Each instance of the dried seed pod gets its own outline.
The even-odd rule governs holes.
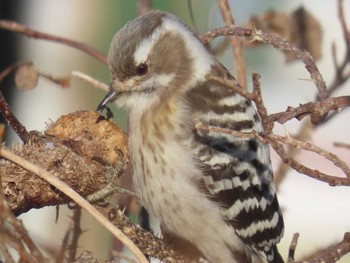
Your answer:
[[[29,161],[45,169],[58,177],[83,196],[89,195],[101,189],[108,183],[106,177],[108,167],[117,165],[120,160],[127,164],[128,159],[127,144],[127,135],[110,120],[103,120],[99,121],[100,115],[93,111],[81,111],[60,117],[57,122],[52,124],[44,134],[32,134],[30,141],[24,145],[18,145],[13,147],[12,151]],[[40,208],[46,206],[66,203],[71,200],[42,179],[17,165],[5,160],[0,160],[0,171],[5,197],[14,213],[18,215],[33,208]]]
[[[25,90],[31,90],[37,86],[39,78],[39,74],[34,68],[32,64],[25,64],[19,68],[16,72],[15,77],[15,82],[18,88]]]

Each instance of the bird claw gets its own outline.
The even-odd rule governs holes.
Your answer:
[[[113,118],[113,113],[112,111],[107,105],[100,103],[97,108],[96,111],[100,111],[102,114],[105,109],[106,111],[106,118],[107,120]],[[102,115],[101,117],[103,117]]]

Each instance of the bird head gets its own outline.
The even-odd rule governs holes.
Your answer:
[[[210,68],[213,58],[192,31],[178,20],[175,16],[164,12],[156,11],[152,11],[131,21],[115,34],[110,47],[108,55],[108,60],[109,68],[112,78],[109,92],[100,104],[98,109],[105,108],[107,103],[114,101],[120,106],[124,106],[129,109],[135,107],[147,107],[157,101],[174,92],[191,88],[199,81],[203,81]]]

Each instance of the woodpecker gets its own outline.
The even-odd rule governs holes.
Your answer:
[[[203,258],[213,263],[232,263],[283,262],[276,246],[283,235],[284,225],[275,189],[268,145],[263,144],[254,138],[243,138],[198,128],[197,122],[215,127],[242,132],[263,131],[259,115],[250,101],[219,83],[209,80],[208,76],[212,76],[230,81],[234,85],[242,87],[229,72],[213,55],[192,31],[172,14],[160,11],[152,11],[129,22],[114,35],[108,54],[108,63],[112,79],[109,92],[97,108],[100,110],[106,108],[107,103],[115,101],[117,105],[127,110],[129,119],[129,149],[134,172],[133,179],[136,190],[140,196],[142,203],[149,213],[159,220],[164,233],[196,249]]]

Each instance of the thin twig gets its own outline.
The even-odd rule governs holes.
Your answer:
[[[241,28],[233,26],[225,26],[227,27],[217,28],[206,33],[200,36],[200,38],[204,43],[210,41],[216,37],[224,35],[232,35],[242,37],[248,37],[253,41],[257,41],[272,45],[274,47],[282,51],[289,51],[304,62],[306,68],[310,74],[311,78],[316,86],[318,90],[318,96],[320,100],[324,100],[329,97],[326,85],[321,75],[315,62],[310,53],[297,47],[296,45],[288,41],[273,35],[264,32],[260,30],[254,30]],[[314,116],[314,122],[320,122],[325,116]]]
[[[6,262],[14,262],[12,258],[12,253],[9,253],[8,247],[14,248],[21,257],[21,259],[25,259],[26,262],[34,262],[34,263],[47,261],[30,237],[27,231],[24,227],[22,221],[18,220],[13,214],[8,204],[5,200],[5,197],[2,188],[2,179],[0,175],[0,255],[2,255]],[[1,146],[0,149],[1,152]]]
[[[337,1],[338,5],[338,15],[341,25],[341,26],[347,49],[349,50],[350,46],[350,33],[347,27],[347,25],[344,12],[343,4],[343,0],[339,0]]]
[[[282,161],[279,166],[279,167],[275,169],[274,174],[274,180],[277,191],[279,187],[287,175],[287,173],[290,169],[290,167]],[[295,137],[295,139],[302,141],[306,141],[310,140],[312,135],[313,127],[310,122],[304,122],[301,127],[298,133]],[[289,147],[286,151],[286,155],[290,158],[295,158],[299,152],[299,149],[293,147]]]
[[[138,15],[142,15],[147,13],[148,12],[152,9],[152,1],[150,0],[138,0],[137,5]]]
[[[73,224],[72,236],[72,240],[70,243],[68,260],[70,261],[68,262],[73,262],[77,256],[78,244],[79,239],[82,233],[81,224],[81,220],[82,214],[81,209],[82,208],[78,207],[77,208],[73,210],[73,214],[72,218]]]
[[[84,73],[79,71],[73,71],[72,74],[73,76],[78,77],[78,78],[86,81],[93,85],[95,87],[101,89],[105,91],[108,91],[109,89],[108,85]]]
[[[300,120],[305,117],[310,115],[312,121],[312,116],[319,115],[323,115],[331,111],[338,111],[346,107],[350,107],[350,96],[343,96],[339,97],[334,97],[328,98],[322,101],[310,102],[304,104],[300,104],[300,106],[294,108],[290,107],[284,112],[277,113],[269,115],[269,121],[274,122],[276,121],[282,124],[294,118]]]
[[[209,75],[205,78],[209,81],[217,82],[218,83],[232,90],[242,96],[250,100],[254,100],[255,96],[254,94],[245,89],[243,89],[239,86],[235,85],[229,80],[217,77],[210,75]]]
[[[233,36],[240,37],[251,38],[253,30],[251,29],[244,28],[233,25],[230,26],[220,27],[206,32],[198,36],[203,43],[207,43],[220,36]]]
[[[328,98],[328,93],[326,85],[323,79],[313,58],[309,52],[305,50],[302,50],[292,43],[281,38],[266,33],[260,30],[254,30],[252,35],[252,39],[271,45],[279,50],[292,52],[297,58],[301,59],[304,63],[306,68],[310,74],[311,78],[316,86],[318,90],[318,95],[321,101]]]
[[[230,37],[231,47],[232,45],[232,50],[236,67],[236,74],[237,80],[241,85],[243,88],[247,88],[246,74],[246,70],[244,58],[244,52],[243,45],[242,41],[238,38]],[[230,6],[228,0],[219,0],[219,5],[222,16],[226,25],[230,26],[235,24],[232,14]]]
[[[23,34],[27,36],[32,38],[46,40],[63,44],[77,49],[89,55],[106,64],[107,64],[107,57],[95,49],[82,42],[74,41],[70,39],[49,34],[38,31],[25,26],[19,23],[7,20],[0,20],[0,28],[4,29]]]
[[[350,144],[348,144],[340,142],[334,142],[334,146],[337,147],[345,148],[346,149],[350,150]]]
[[[343,36],[345,44],[346,49],[345,54],[341,63],[339,64],[337,61],[337,56],[336,47],[334,43],[332,45],[332,56],[335,69],[335,74],[334,79],[330,85],[328,90],[329,94],[331,94],[335,92],[338,88],[350,78],[350,72],[345,72],[349,63],[350,59],[350,33],[347,27],[347,23],[346,22],[344,13],[343,0],[339,0],[337,1],[338,5],[338,15],[341,26],[343,32]]]
[[[55,263],[64,263],[66,260],[65,255],[67,250],[69,246],[69,240],[71,236],[73,225],[74,223],[72,222],[69,226],[69,227],[66,232],[62,240],[60,248],[58,252],[55,256],[56,258],[56,259]]]
[[[312,259],[305,260],[293,262],[294,263],[334,263],[338,261],[342,257],[350,252],[350,233],[348,232],[344,234],[343,240],[338,243],[326,248],[326,249],[319,251],[314,255],[313,254]]]
[[[282,136],[274,134],[269,134],[268,136],[270,141],[278,142],[289,145],[296,148],[312,152],[317,154],[332,162],[335,166],[341,169],[347,177],[348,178],[350,178],[350,169],[348,165],[336,155],[317,146],[308,142],[305,142],[297,140],[289,136]]]
[[[9,126],[11,126],[24,143],[27,143],[29,139],[30,135],[28,131],[26,129],[19,121],[12,112],[3,95],[1,91],[0,92],[0,111],[4,117]],[[30,65],[33,63],[29,62],[18,62],[8,67],[0,73],[0,82],[1,84],[2,80],[14,71],[21,67],[25,65]]]
[[[14,130],[24,143],[26,143],[29,141],[30,135],[29,133],[24,126],[18,120],[14,115],[10,109],[1,91],[0,92],[0,111],[4,117],[6,121]]]
[[[294,262],[295,252],[299,236],[299,233],[294,233],[291,243],[289,247],[289,249],[287,263],[292,263]]]
[[[312,169],[303,165],[287,155],[283,146],[281,143],[278,143],[270,142],[270,144],[280,157],[283,161],[286,164],[298,172],[306,175],[312,178],[316,179],[320,181],[325,182],[332,186],[350,186],[350,181],[348,178],[338,177],[332,176],[319,171],[319,170]]]
[[[252,96],[253,94],[253,99],[252,99],[255,103],[265,132],[267,133],[271,133],[273,128],[273,122],[269,122],[268,115],[266,107],[264,105],[261,93],[260,84],[260,75],[256,73],[252,74],[253,85],[253,89]]]

